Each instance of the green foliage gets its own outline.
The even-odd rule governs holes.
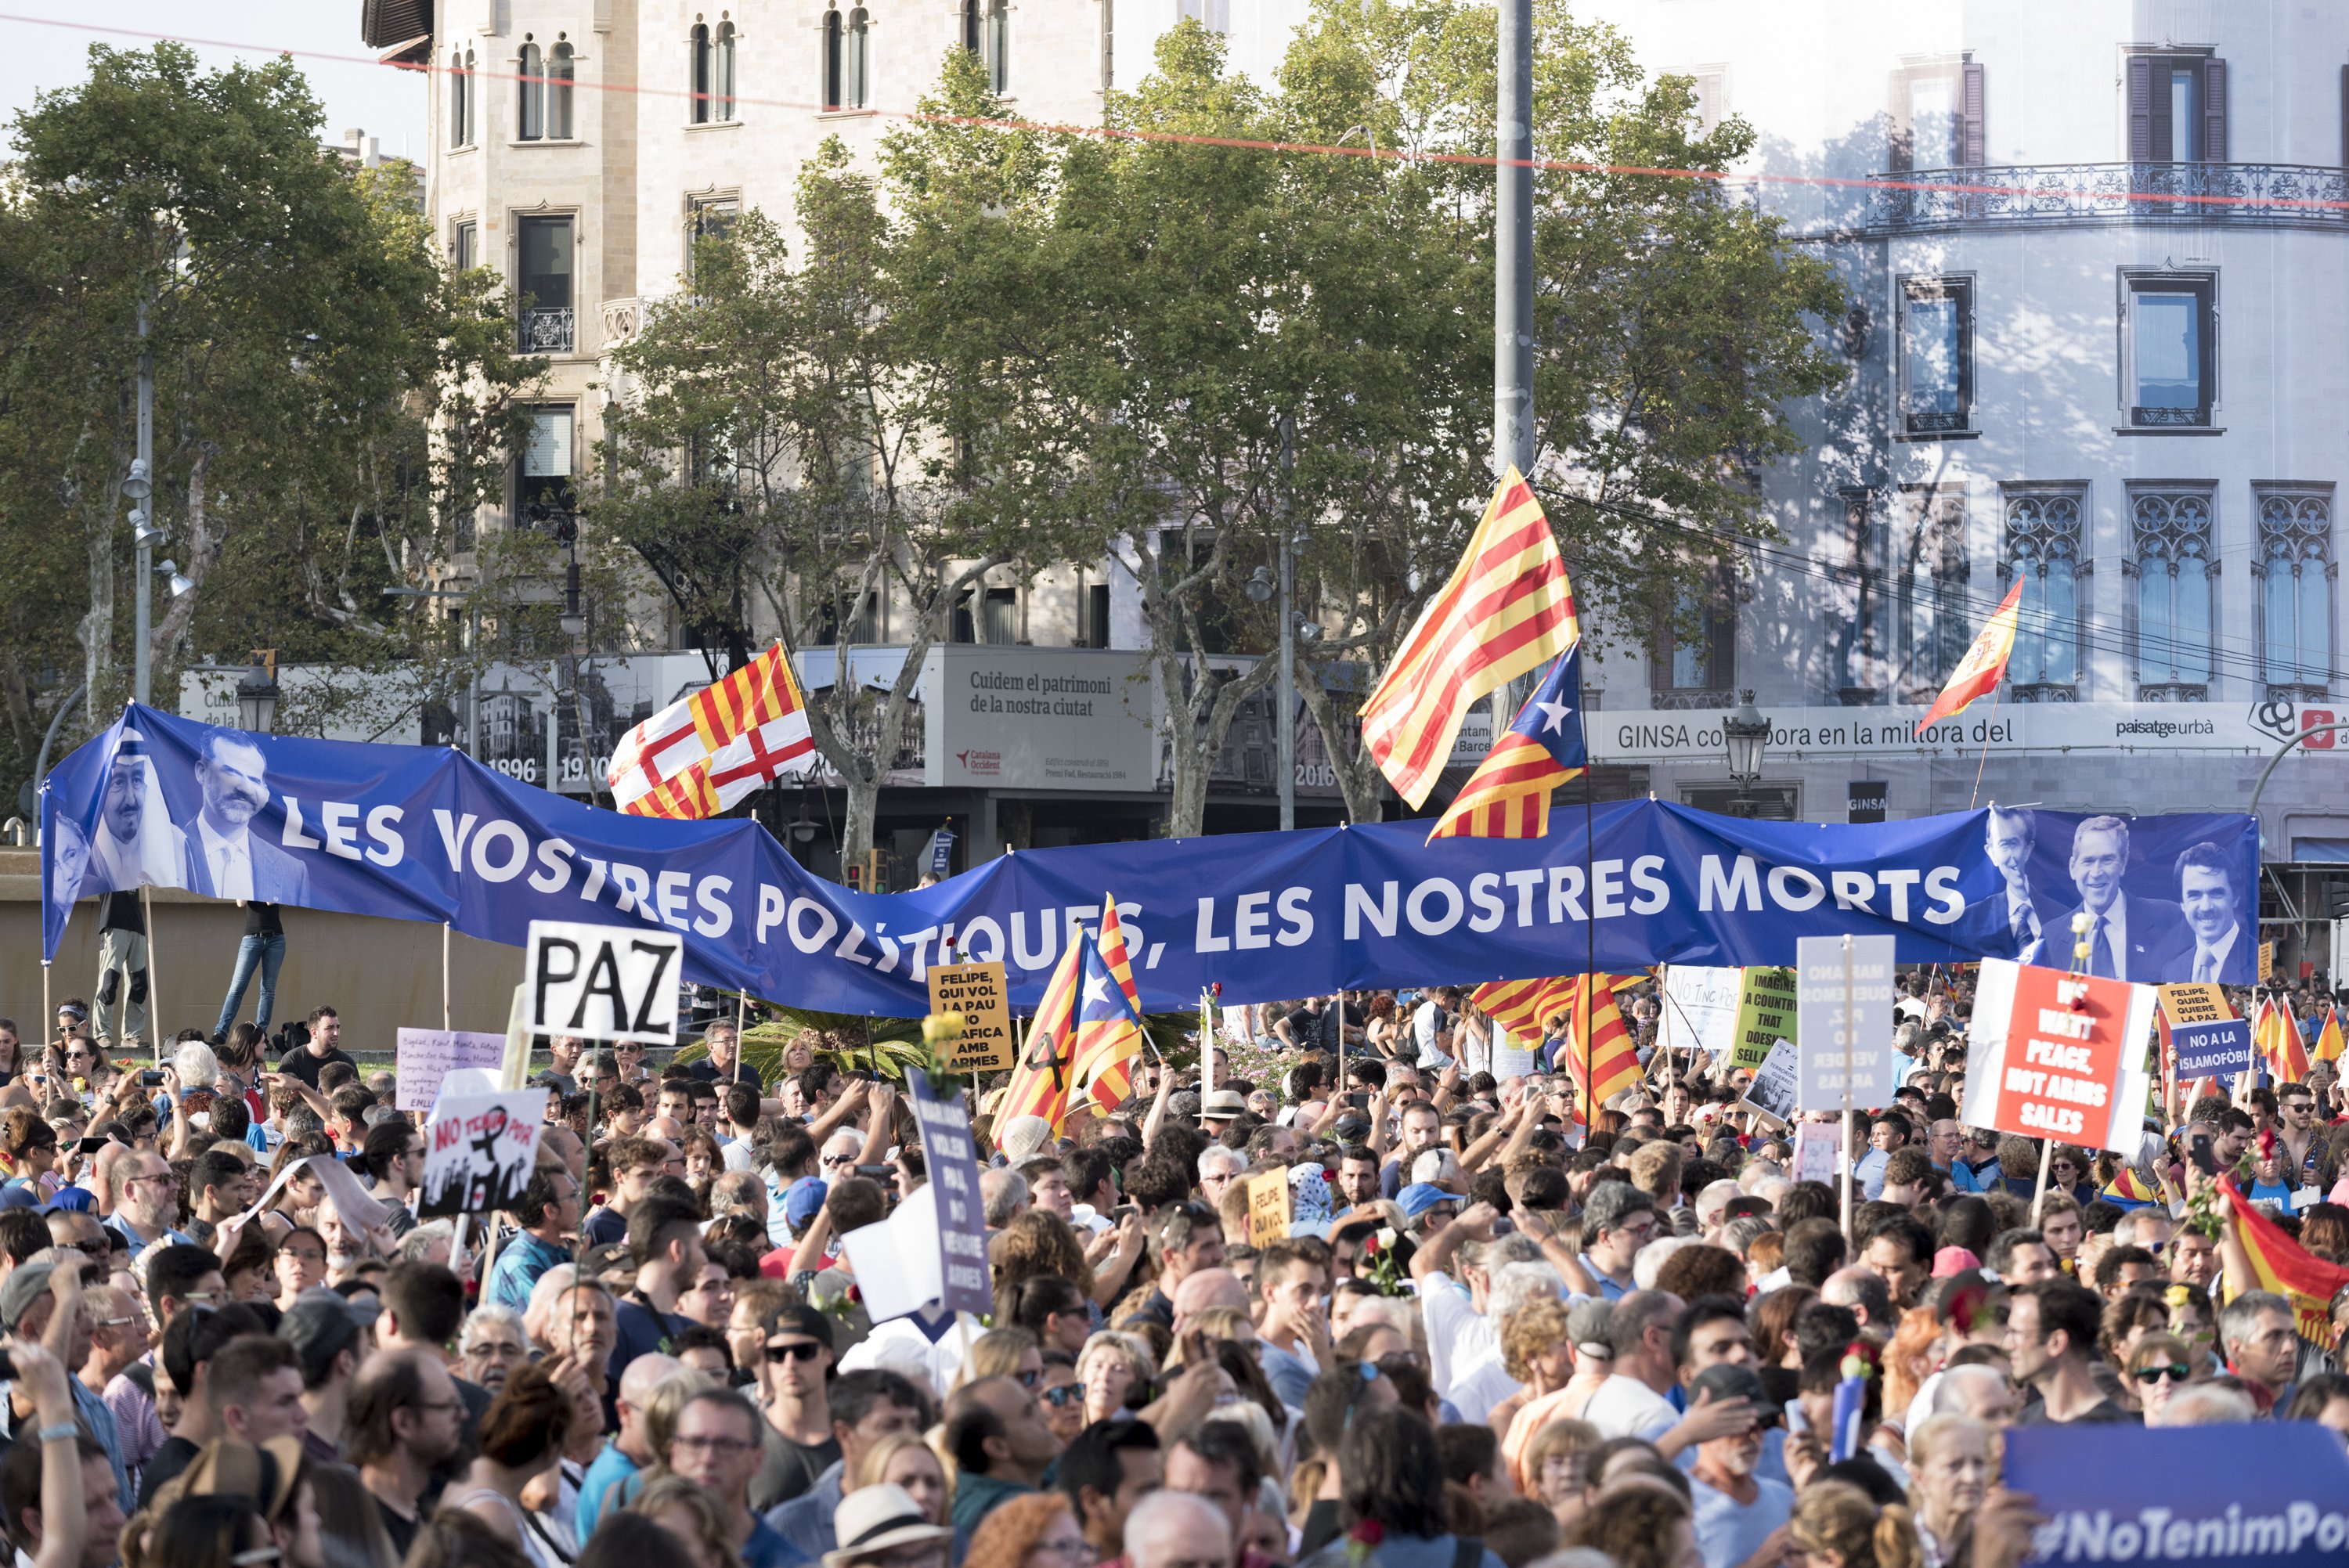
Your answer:
[[[208,657],[241,664],[253,647],[275,647],[282,661],[337,660],[372,675],[442,652],[422,617],[382,598],[383,587],[413,583],[448,549],[454,519],[492,492],[514,442],[516,391],[537,368],[513,355],[511,314],[492,273],[450,277],[439,264],[417,199],[416,170],[403,162],[357,170],[320,148],[320,108],[289,60],[207,71],[185,47],[167,43],[141,52],[93,47],[86,81],[43,96],[15,124],[17,155],[0,207],[0,533],[18,567],[0,587],[0,624],[23,632],[0,645],[0,680],[17,776],[28,767],[45,710],[79,674],[91,688],[78,730],[108,723],[128,689],[131,545],[120,485],[133,454],[141,310],[155,371],[153,515],[171,532],[155,554],[174,559],[196,589],[173,602],[157,587],[153,642],[156,703],[176,707],[181,665]]]

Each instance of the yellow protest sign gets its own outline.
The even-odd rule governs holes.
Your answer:
[[[2260,942],[2258,948],[2258,961],[2257,980],[2261,983],[2269,982],[2273,976],[2275,944],[2272,939]]]
[[[2214,984],[2193,983],[2162,985],[2157,988],[2164,1016],[2172,1028],[2184,1025],[2226,1021],[2234,1016],[2219,985]]]
[[[1291,1213],[1291,1193],[1286,1167],[1248,1177],[1248,1244],[1258,1249],[1288,1236]]]
[[[1733,1067],[1759,1069],[1769,1055],[1773,1045],[1781,1040],[1796,1044],[1799,988],[1794,969],[1751,965],[1743,970],[1739,1006],[1732,1051]]]
[[[963,1020],[959,1034],[947,1048],[947,1068],[956,1072],[1004,1070],[1014,1065],[1006,967],[1001,962],[933,966],[927,973],[933,1014],[959,1013]]]

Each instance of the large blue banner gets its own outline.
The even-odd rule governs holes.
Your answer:
[[[472,936],[517,944],[533,918],[657,923],[686,934],[688,978],[818,1011],[908,1016],[926,1013],[926,969],[949,944],[959,958],[1006,963],[1015,1004],[1032,1008],[1066,937],[1115,894],[1145,1008],[1187,1011],[1212,981],[1228,1002],[1277,1001],[1356,988],[1634,970],[1656,963],[1793,965],[1799,936],[1892,934],[1903,963],[1961,962],[1991,954],[2070,967],[2075,942],[2087,945],[2092,971],[2137,982],[2211,976],[2248,985],[2255,965],[2256,821],[2247,815],[2103,816],[1988,810],[1866,826],[1746,821],[1651,800],[1604,805],[1554,812],[1547,839],[1425,841],[1424,822],[1020,851],[918,892],[862,895],[810,873],[753,821],[682,823],[618,815],[515,781],[452,750],[248,735],[135,707],[50,773],[43,800],[45,954],[53,956],[75,899],[148,884],[354,913],[450,923]]]
[[[2005,1432],[2004,1485],[2031,1496],[2047,1522],[2036,1532],[2031,1563],[2118,1564],[2190,1562],[2214,1568],[2310,1568],[2349,1559],[2349,1457],[2336,1435],[2313,1421],[2147,1429],[2126,1424],[2095,1427],[2092,1435],[2054,1425],[2015,1427]]]

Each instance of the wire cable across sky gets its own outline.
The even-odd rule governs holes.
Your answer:
[[[1543,171],[1692,181],[1714,183],[2013,198],[2019,193],[2005,185],[1743,170],[1718,170],[1549,159],[1506,160],[1485,154],[1209,135],[1143,129],[945,114],[914,108],[871,108],[873,117],[909,122],[1089,139],[1222,148],[1288,156],[1318,156],[1483,168],[1524,167]],[[0,12],[0,24],[57,28],[88,34],[345,65],[361,65],[430,77],[462,75],[475,79],[565,86],[579,89],[684,100],[715,97],[687,89],[477,69],[467,72],[440,63],[387,60],[378,57]],[[2050,185],[2025,192],[2033,199],[2075,199],[2153,204],[2172,214],[2180,207],[2251,207],[2349,213],[2349,198],[2106,190]],[[818,114],[837,108],[812,101],[732,94],[724,100],[738,105]]]

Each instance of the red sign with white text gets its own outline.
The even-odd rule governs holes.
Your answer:
[[[2022,965],[2015,975],[1992,1126],[2000,1131],[2096,1148],[2107,1145],[2132,998],[2129,983]]]

